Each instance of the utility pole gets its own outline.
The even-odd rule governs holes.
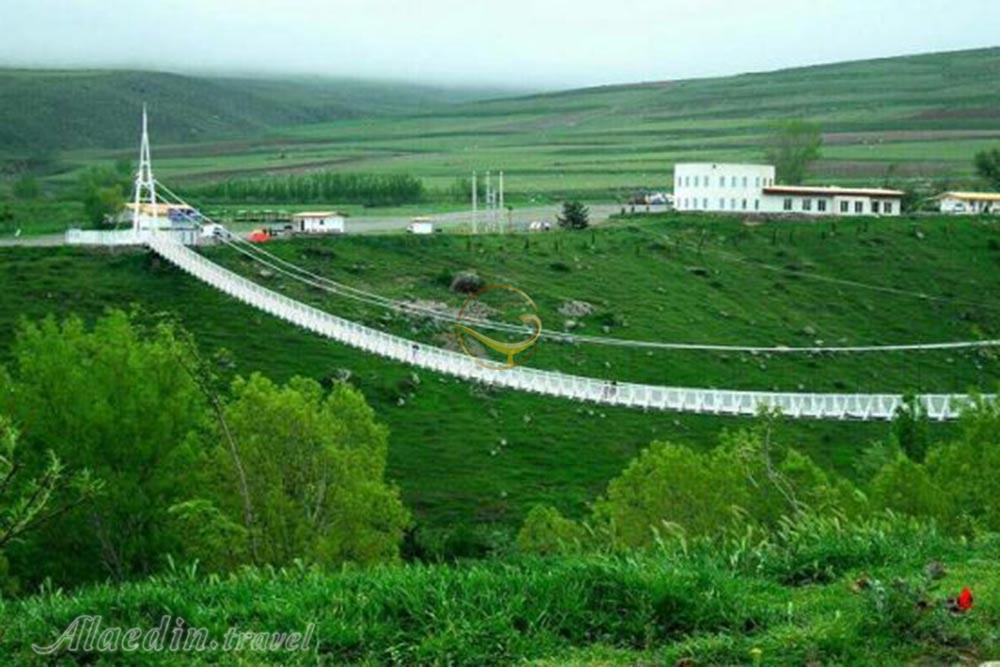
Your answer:
[[[136,177],[134,195],[134,206],[132,220],[133,231],[139,231],[141,219],[140,212],[140,206],[142,202],[143,191],[148,193],[151,215],[155,216],[156,195],[155,188],[155,182],[152,174],[150,148],[148,129],[146,105],[144,103],[142,117],[142,130],[139,167]]]
[[[478,185],[477,172],[473,170],[472,181],[472,231],[474,235],[478,233]]]
[[[504,208],[504,175],[503,171],[499,171],[499,192],[498,213],[500,222],[499,223],[500,231],[505,232],[506,230],[503,222]]]

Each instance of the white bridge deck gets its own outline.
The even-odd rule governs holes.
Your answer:
[[[406,364],[468,380],[511,389],[599,404],[658,410],[711,414],[753,416],[763,407],[779,409],[786,416],[797,418],[876,420],[892,419],[903,398],[895,394],[796,393],[707,389],[663,386],[610,381],[524,367],[505,369],[487,368],[470,356],[402,338],[333,315],[270,290],[212,262],[168,235],[141,231],[145,243],[157,254],[199,280],[253,307],[308,330],[358,349]],[[932,420],[955,419],[970,397],[960,394],[926,394],[918,397]]]

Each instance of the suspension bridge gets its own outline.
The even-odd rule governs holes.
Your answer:
[[[764,410],[776,410],[791,418],[850,420],[887,420],[893,418],[903,402],[903,395],[887,393],[818,393],[734,390],[621,382],[523,366],[500,368],[485,365],[476,357],[387,333],[303,303],[259,284],[212,261],[192,248],[181,235],[143,223],[142,203],[156,204],[157,191],[183,205],[187,203],[153,178],[144,109],[140,165],[135,184],[132,229],[104,233],[95,243],[143,245],[193,278],[249,306],[333,341],[403,364],[485,385],[588,403],[640,409],[722,415],[753,416]],[[575,336],[546,331],[543,337],[635,347],[787,353],[822,352],[873,352],[893,350],[953,349],[1000,346],[1000,339],[905,345],[807,348],[707,345]],[[413,314],[414,310],[381,296],[344,285],[307,271],[233,235],[216,223],[211,223],[221,240],[251,259],[306,284],[344,296]],[[917,395],[929,418],[940,421],[955,419],[972,400],[968,394],[934,393]],[[509,330],[515,326],[482,320],[476,325]],[[420,314],[455,322],[447,313],[428,311]]]

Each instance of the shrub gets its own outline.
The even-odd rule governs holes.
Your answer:
[[[474,272],[459,272],[453,278],[450,285],[451,291],[458,293],[471,294],[481,290],[485,283],[483,279]]]
[[[910,460],[903,455],[885,466],[871,482],[871,497],[875,506],[912,516],[939,517],[944,514],[945,505],[941,489],[935,484],[923,466]]]
[[[596,504],[596,517],[608,531],[613,544],[625,547],[648,546],[654,542],[657,534],[671,523],[691,534],[706,534],[730,527],[739,520],[739,508],[746,508],[749,500],[747,486],[739,468],[725,451],[719,449],[708,452],[697,452],[687,447],[663,442],[653,444],[632,461],[622,474],[610,483],[605,497]]]
[[[373,413],[358,391],[345,384],[335,384],[327,394],[316,381],[297,377],[280,386],[256,373],[248,379],[238,378],[232,385],[232,400],[224,409],[224,425],[209,434],[207,442],[210,476],[201,496],[213,500],[232,522],[244,524],[249,544],[244,548],[256,562],[280,565],[299,559],[325,564],[346,562],[370,563],[396,559],[409,517],[399,498],[398,490],[384,481],[387,452],[387,430],[375,422]],[[238,463],[232,451],[221,444],[231,435],[239,457]],[[246,489],[241,486],[240,467],[245,471]],[[246,516],[248,505],[253,517]]]
[[[546,505],[536,505],[529,512],[517,536],[517,546],[522,552],[539,555],[550,555],[576,552],[580,550],[585,536],[585,530],[574,521],[564,518],[557,509]]]

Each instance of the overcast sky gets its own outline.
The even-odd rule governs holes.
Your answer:
[[[188,72],[301,73],[456,84],[469,83],[545,89],[717,75],[863,58],[989,46],[1000,44],[1000,0],[493,0],[129,0],[0,0],[0,64],[22,66],[124,66]]]

